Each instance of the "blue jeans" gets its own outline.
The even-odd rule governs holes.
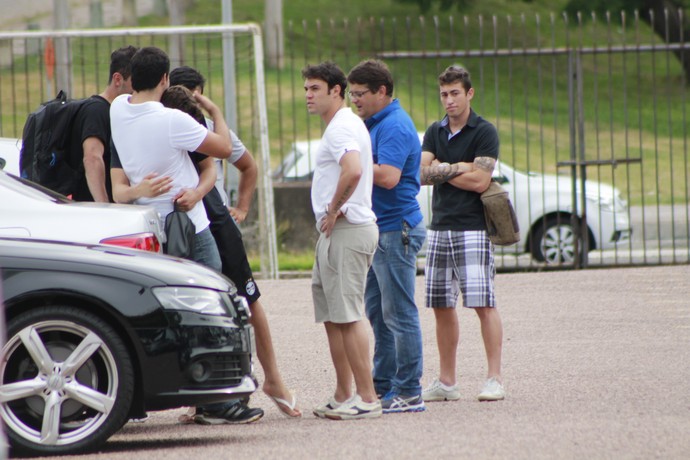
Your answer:
[[[403,395],[421,395],[421,379],[423,368],[422,341],[418,310],[414,299],[417,255],[425,239],[426,231],[423,222],[417,226],[408,230],[409,243],[404,246],[401,231],[384,232],[379,234],[379,241],[372,265],[368,273],[365,295],[366,311],[374,333],[375,341],[373,376],[375,389],[378,394],[384,395],[390,390]]]
[[[204,265],[221,273],[222,265],[219,252],[215,241],[209,227],[208,227],[195,235],[194,246],[190,259],[200,264]]]

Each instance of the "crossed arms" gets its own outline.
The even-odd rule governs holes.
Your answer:
[[[466,162],[450,163],[442,163],[438,161],[433,153],[423,150],[420,171],[420,180],[422,185],[435,185],[447,183],[461,189],[481,193],[488,188],[496,161],[494,158],[482,156],[476,157],[472,163]]]

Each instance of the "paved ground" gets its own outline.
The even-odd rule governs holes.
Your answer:
[[[75,458],[96,459],[346,458],[427,459],[475,458],[488,459],[611,459],[690,459],[690,266],[673,266],[560,272],[501,274],[497,276],[499,301],[505,327],[504,378],[508,396],[504,402],[478,403],[475,398],[484,377],[485,365],[477,320],[471,311],[460,310],[461,336],[459,367],[462,398],[459,402],[429,404],[425,413],[388,415],[378,420],[341,422],[318,420],[310,410],[328,396],[333,378],[324,331],[313,323],[308,279],[261,282],[284,377],[297,394],[305,416],[299,421],[282,418],[264,395],[258,394],[252,402],[266,409],[266,416],[255,425],[218,427],[180,426],[175,423],[181,409],[156,413],[144,424],[129,423],[106,444],[102,453]],[[425,384],[438,373],[432,312],[421,309],[425,352]],[[422,306],[423,278],[418,278],[418,304]]]

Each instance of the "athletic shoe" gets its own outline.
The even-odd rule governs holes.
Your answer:
[[[345,402],[339,402],[334,399],[336,398],[331,397],[328,402],[314,408],[313,413],[316,417],[322,418],[326,418],[325,412],[335,409],[341,406]]]
[[[417,412],[421,412],[425,410],[425,405],[421,395],[400,395],[390,391],[381,401],[383,413]]]
[[[352,398],[344,402],[337,408],[326,411],[325,414],[326,418],[334,420],[347,420],[371,418],[377,418],[382,416],[382,410],[381,401],[377,399],[375,402],[369,403],[364,402],[359,395],[355,394]]]
[[[246,424],[254,422],[260,419],[264,414],[263,410],[259,408],[251,408],[243,403],[239,402],[217,412],[209,412],[203,411],[194,416],[194,422],[198,424],[205,425],[236,424]]]
[[[423,390],[422,395],[422,399],[427,402],[432,401],[447,401],[460,399],[460,395],[458,385],[448,386],[442,383],[439,379],[435,379],[428,387]]]
[[[500,383],[494,377],[490,377],[485,383],[481,393],[477,396],[479,401],[492,401],[503,400],[505,397],[505,391]]]

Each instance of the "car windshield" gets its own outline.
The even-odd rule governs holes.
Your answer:
[[[0,188],[10,189],[18,192],[25,196],[28,196],[36,199],[50,201],[57,203],[70,203],[73,201],[63,195],[62,195],[33,182],[23,179],[3,171],[0,171]]]

